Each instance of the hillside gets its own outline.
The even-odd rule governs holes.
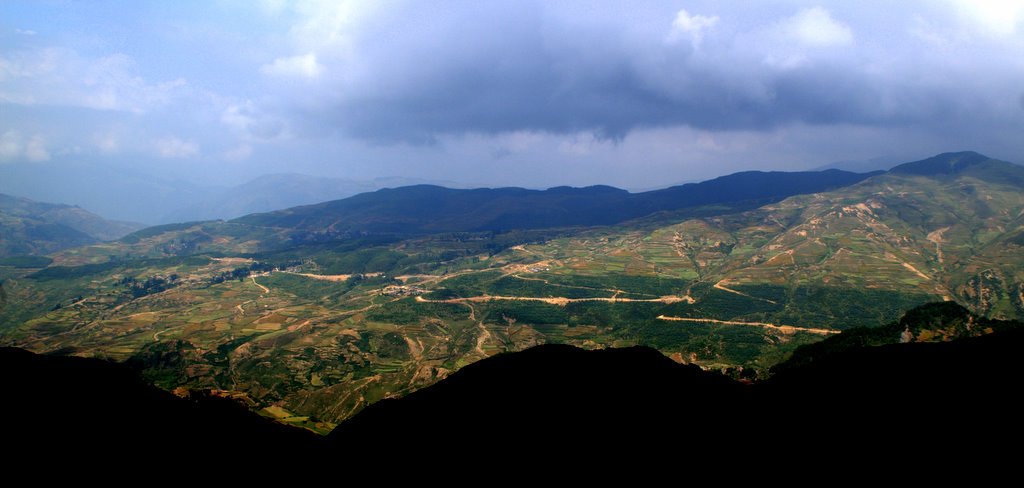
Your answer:
[[[266,415],[322,432],[381,399],[408,395],[484,358],[541,344],[559,343],[586,348],[649,346],[674,360],[750,380],[762,378],[800,347],[862,327],[884,327],[915,306],[948,299],[987,319],[1022,317],[1024,194],[1012,178],[1022,167],[977,157],[954,172],[878,174],[830,191],[793,196],[760,206],[742,201],[664,211],[608,226],[418,234],[359,234],[357,238],[317,233],[313,221],[296,220],[293,227],[262,226],[241,221],[189,223],[145,229],[116,242],[59,252],[49,266],[33,269],[0,266],[6,305],[0,312],[0,341],[34,351],[102,357],[129,362],[160,387],[209,389],[240,397]],[[514,197],[567,208],[599,194],[609,198],[629,198],[629,193],[603,187],[586,189],[555,189]],[[387,204],[393,191],[375,192],[376,205],[390,211],[416,199]],[[474,211],[487,205],[463,208],[470,229],[491,221]],[[328,215],[301,208],[273,215],[279,219]],[[414,187],[402,191],[431,194],[436,188]],[[955,154],[938,157],[939,163],[962,157]],[[470,190],[451,200],[484,193]]]
[[[53,253],[62,250],[116,239],[144,227],[142,224],[106,220],[76,206],[38,202],[29,199],[0,194],[0,257],[19,255],[37,255]]]

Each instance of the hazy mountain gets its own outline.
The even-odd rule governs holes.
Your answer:
[[[171,209],[185,207],[197,200],[228,190],[222,186],[197,184],[188,181],[157,176],[138,168],[122,167],[110,167],[96,163],[64,163],[42,162],[29,165],[10,165],[4,168],[4,178],[0,179],[0,192],[16,194],[40,201],[57,202],[81,206],[112,219],[152,224],[163,223],[161,217]]]
[[[20,195],[36,200],[78,205],[113,219],[158,224],[202,220],[229,219],[256,212],[265,212],[337,199],[382,188],[428,183],[457,187],[458,183],[396,177],[386,177],[369,180],[319,177],[297,174],[277,174],[260,176],[248,182],[234,186],[204,184],[159,175],[144,168],[112,167],[90,162],[66,163],[41,162],[29,165],[9,165],[4,168],[4,177],[0,179],[0,192]]]
[[[838,169],[847,171],[858,172],[886,171],[890,169],[894,166],[904,161],[895,157],[888,156],[886,157],[878,157],[865,160],[848,160],[838,161],[814,168],[817,172],[830,169]]]
[[[66,249],[116,239],[146,226],[142,224],[107,220],[76,206],[38,202],[29,199],[0,194],[0,256],[40,254],[46,254]]]
[[[172,210],[161,217],[160,222],[179,222],[224,219],[230,219],[254,213],[265,212],[339,199],[366,192],[371,192],[383,188],[422,184],[424,180],[394,177],[365,180],[319,177],[300,174],[274,174],[261,176],[243,184],[210,194],[193,202],[188,206]]]

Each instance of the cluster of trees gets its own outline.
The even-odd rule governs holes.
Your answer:
[[[235,279],[241,281],[248,277],[252,274],[257,273],[273,271],[278,267],[269,263],[257,261],[249,265],[236,268],[230,271],[223,272],[210,278],[210,284],[216,284]]]
[[[174,286],[179,280],[178,274],[172,274],[166,277],[156,275],[140,282],[133,277],[127,276],[120,280],[117,284],[127,286],[130,294],[135,298],[140,298],[140,297],[164,291]]]

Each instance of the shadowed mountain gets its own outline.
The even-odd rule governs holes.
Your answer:
[[[667,210],[744,201],[773,202],[797,194],[818,192],[846,186],[863,180],[876,173],[861,174],[830,170],[821,172],[742,172],[703,182],[636,194],[608,186],[595,186],[583,188],[557,187],[542,191],[512,188],[462,190],[423,185],[381,190],[331,202],[242,217],[232,222],[258,226],[304,230],[320,230],[337,233],[393,233],[414,234],[447,232],[530,229],[576,226],[609,225]]]
[[[935,450],[980,445],[1022,433],[1015,397],[1020,375],[1017,353],[1024,344],[1024,327],[1019,323],[1003,323],[998,332],[940,343],[861,345],[833,351],[792,367],[761,383],[744,384],[691,365],[678,364],[652,349],[640,347],[588,351],[565,345],[545,345],[492,357],[465,367],[436,384],[400,398],[378,401],[333,431],[324,442],[309,433],[274,424],[225,399],[199,394],[183,400],[144,384],[126,367],[94,359],[42,356],[11,348],[0,349],[3,431],[5,442],[20,446],[16,459],[48,461],[58,452],[75,454],[68,462],[84,464],[105,459],[139,463],[188,454],[193,469],[223,469],[266,449],[297,455],[305,461],[330,460],[392,462],[396,459],[418,466],[435,462],[437,457],[490,462],[546,462],[568,472],[576,468],[565,461],[660,455],[721,466],[735,464],[737,455],[764,444],[771,447],[768,463],[780,456],[807,456],[807,448],[837,460],[850,455],[899,455],[901,460],[924,458]],[[900,324],[913,330],[937,330],[970,315],[947,305],[923,307],[909,313]],[[742,462],[766,462],[758,456]],[[89,469],[107,469],[103,462]],[[275,472],[262,466],[256,472]]]
[[[0,257],[16,255],[46,254],[70,248],[116,239],[144,227],[142,224],[107,220],[75,206],[38,202],[25,198],[0,194]]]
[[[18,447],[14,458],[41,464],[68,463],[103,472],[111,460],[126,463],[182,456],[185,452],[197,461],[205,457],[216,457],[218,463],[246,457],[247,449],[261,444],[281,448],[307,447],[320,439],[313,433],[279,424],[259,416],[233,400],[197,393],[181,398],[146,383],[126,366],[97,359],[37,355],[17,348],[0,348],[0,390],[4,399],[0,406],[4,444]],[[189,469],[211,469],[209,464],[200,462]]]
[[[1000,428],[1019,431],[1022,425],[1013,400],[1020,373],[1016,352],[1024,345],[1024,324],[1006,321],[999,332],[950,342],[852,346],[821,355],[813,364],[802,360],[769,380],[749,386],[689,365],[678,365],[652,349],[642,347],[588,351],[561,345],[538,346],[518,353],[503,354],[471,364],[441,382],[398,399],[379,401],[335,429],[328,438],[338,445],[374,449],[390,445],[414,431],[437,449],[452,449],[470,456],[479,455],[460,449],[467,438],[488,438],[487,455],[528,451],[534,454],[668,450],[676,454],[710,456],[756,442],[769,442],[778,449],[827,449],[835,455],[854,453],[869,443],[876,452],[953,445],[955,439],[978,441],[994,438]],[[910,313],[897,325],[920,330],[943,329],[942,319],[955,321],[971,314],[953,304],[924,307]]]

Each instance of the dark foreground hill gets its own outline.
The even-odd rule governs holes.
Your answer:
[[[181,398],[146,383],[126,366],[101,360],[75,357],[37,355],[17,348],[0,348],[0,439],[9,450],[5,455],[8,466],[45,465],[64,470],[71,466],[94,474],[147,463],[161,465],[173,458],[178,469],[204,472],[217,463],[248,456],[252,449],[269,445],[282,449],[311,447],[321,439],[313,433],[279,424],[250,412],[246,407],[231,400],[202,394]]]
[[[228,401],[202,394],[184,400],[146,386],[122,365],[82,358],[39,356],[15,349],[0,349],[3,437],[6,444],[20,447],[16,458],[38,463],[74,459],[79,463],[103,462],[173,464],[180,470],[242,470],[250,475],[279,470],[295,473],[296,466],[342,466],[354,473],[382,464],[408,466],[447,466],[460,472],[511,469],[524,463],[567,472],[587,465],[596,470],[606,463],[636,462],[649,456],[668,457],[688,468],[765,465],[797,458],[850,467],[863,463],[917,461],[956,451],[960,466],[972,466],[980,455],[990,470],[1010,454],[997,444],[1023,433],[1017,395],[1021,381],[1018,353],[1024,344],[1024,329],[1019,326],[985,335],[942,343],[914,343],[837,349],[752,386],[688,365],[677,364],[653,349],[642,347],[588,351],[564,345],[543,345],[521,352],[498,355],[463,368],[445,380],[404,397],[375,403],[336,429],[325,439],[269,422]],[[251,464],[270,455],[291,460]]]
[[[382,450],[399,445],[411,432],[437,449],[474,457],[480,448],[497,455],[528,451],[536,455],[624,455],[672,453],[687,459],[724,461],[718,456],[770,448],[778,456],[814,456],[825,453],[836,459],[869,451],[880,458],[891,455],[916,457],[925,449],[958,449],[960,444],[988,443],[1012,432],[1021,433],[1022,422],[1015,398],[1021,379],[1017,352],[1024,343],[1024,329],[953,342],[901,344],[845,351],[805,367],[791,369],[761,384],[745,385],[695,367],[676,364],[648,348],[593,351],[550,345],[474,363],[434,386],[413,393],[401,399],[379,401],[333,431],[328,439],[344,448]],[[482,440],[481,445],[467,443],[467,439]]]

